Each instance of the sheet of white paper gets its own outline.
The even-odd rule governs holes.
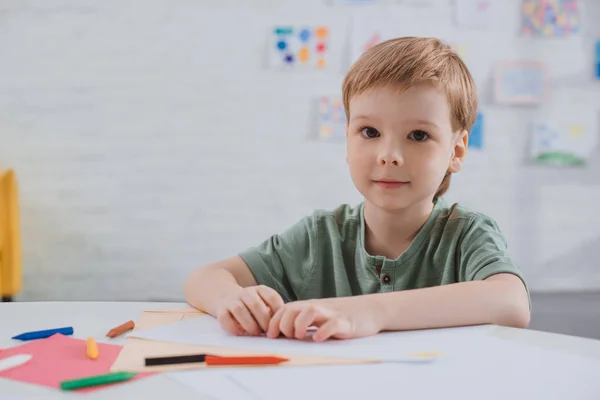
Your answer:
[[[370,337],[346,340],[334,340],[318,343],[308,339],[304,341],[284,338],[271,339],[264,337],[242,337],[230,335],[222,328],[214,317],[208,315],[152,329],[132,333],[131,336],[151,340],[233,348],[244,350],[284,354],[294,354],[336,357],[381,359],[391,361],[399,359],[404,359],[415,353],[432,352],[438,352],[448,355],[453,352],[460,352],[469,347],[473,337],[485,335],[489,330],[491,326],[483,326],[432,330],[397,332],[386,332]]]
[[[498,15],[498,11],[494,10],[495,2],[494,0],[455,0],[455,16],[457,25],[468,28],[490,28],[494,22],[493,15]]]
[[[362,53],[379,43],[402,35],[402,24],[387,13],[383,12],[366,12],[361,10],[360,14],[354,15],[351,22],[350,62],[353,63],[360,57]]]
[[[380,2],[382,0],[332,0],[329,2],[333,5],[355,5],[372,4],[376,4]]]
[[[226,369],[217,369],[219,370],[185,371],[168,373],[164,374],[169,378],[174,380],[200,393],[211,396],[212,398],[220,400],[257,400],[261,398],[249,391],[245,389],[241,383],[230,378]]]
[[[552,101],[539,108],[535,116],[532,132],[531,154],[534,159],[544,154],[561,153],[573,156],[584,162],[597,150],[599,133],[598,126],[599,112],[593,105],[594,98],[585,98],[581,99],[573,93],[569,93],[563,97]],[[564,112],[567,108],[570,112]]]
[[[416,365],[396,364],[344,365],[334,366],[238,369],[225,372],[229,379],[233,380],[260,399],[269,400],[304,400],[314,398],[364,399],[369,398],[438,399],[449,397],[464,400],[505,400],[510,398],[555,400],[564,399],[592,400],[600,398],[600,381],[597,376],[600,366],[600,360],[574,355],[490,336],[480,336],[471,340],[472,346],[458,357],[443,359],[436,363]],[[190,371],[186,379],[194,386],[204,371]]]
[[[399,5],[415,7],[421,7],[425,8],[440,7],[440,8],[445,6],[448,4],[448,0],[396,0],[396,3]]]

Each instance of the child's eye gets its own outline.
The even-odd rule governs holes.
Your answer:
[[[428,140],[430,137],[427,133],[421,130],[414,130],[416,131],[412,131],[409,135],[409,138],[416,141],[420,142]]]
[[[360,130],[361,135],[366,138],[375,138],[380,136],[380,134],[375,128],[369,127],[365,127]]]

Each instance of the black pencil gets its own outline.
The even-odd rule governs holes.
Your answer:
[[[205,358],[206,354],[194,354],[190,355],[172,356],[145,358],[145,366],[153,366],[174,364],[191,363],[198,363],[205,362]]]

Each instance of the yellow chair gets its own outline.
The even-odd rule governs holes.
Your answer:
[[[0,295],[3,301],[11,301],[14,295],[18,293],[22,287],[21,243],[20,232],[18,191],[15,173],[12,169],[0,172]]]

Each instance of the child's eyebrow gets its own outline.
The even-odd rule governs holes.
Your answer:
[[[424,119],[409,119],[405,121],[405,123],[416,124],[424,125],[428,125],[432,127],[440,129],[439,125],[431,121]],[[373,118],[374,117],[366,114],[358,114],[360,115],[352,116],[349,121],[366,120],[372,120]]]
[[[406,122],[411,122],[411,123],[427,125],[437,128],[439,128],[439,126],[435,123],[434,122],[422,119],[411,119]]]
[[[355,120],[370,119],[369,115],[359,114],[361,115],[353,116],[352,115],[351,120]]]

